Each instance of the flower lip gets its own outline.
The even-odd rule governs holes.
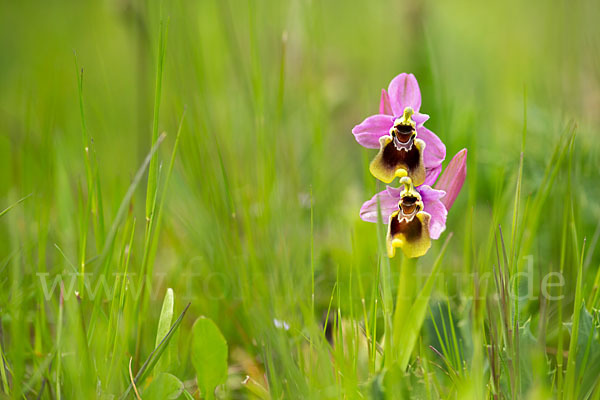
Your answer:
[[[384,223],[389,223],[391,215],[398,215],[402,198],[402,193],[405,188],[401,186],[397,188],[388,186],[384,190],[376,194],[369,200],[364,203],[360,211],[360,216],[364,221],[377,223],[379,211]],[[422,207],[417,214],[417,219],[421,211],[430,215],[430,221],[428,226],[431,239],[438,239],[446,227],[446,222],[447,212],[446,208],[441,200],[447,194],[443,191],[434,189],[427,185],[422,185],[414,189],[418,192],[419,196],[411,196],[420,200]]]
[[[392,213],[389,220],[387,239],[388,255],[392,258],[395,254],[395,248],[400,247],[408,258],[423,256],[431,246],[431,240],[429,232],[430,214],[422,211],[424,204],[421,196],[414,186],[411,177],[403,177],[399,181],[404,187],[400,194],[400,200],[398,204],[398,210]]]
[[[389,226],[389,232],[391,237],[395,237],[399,234],[403,234],[408,242],[413,241],[418,239],[422,234],[423,229],[423,225],[420,220],[414,218],[414,216],[409,219],[401,215],[398,211],[396,218],[392,217]]]
[[[379,155],[372,161],[370,168],[373,175],[377,178],[387,183],[391,182],[395,178],[408,173],[412,173],[414,179],[418,182],[423,182],[425,179],[425,170],[422,164],[422,149],[425,143],[421,142],[420,148],[417,144],[418,140],[411,139],[406,143],[402,143],[394,137],[388,137],[382,144],[382,148]],[[377,171],[381,168],[383,171]],[[401,175],[400,171],[404,172]],[[385,175],[380,174],[383,172]]]

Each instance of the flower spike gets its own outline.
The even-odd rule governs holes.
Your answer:
[[[423,152],[425,149],[425,142],[417,137],[416,123],[413,119],[414,111],[411,107],[406,107],[401,117],[396,119],[393,126],[389,131],[389,135],[383,136],[379,139],[380,145],[380,151],[370,165],[370,171],[374,177],[384,182],[389,183],[397,177],[409,176],[416,186],[423,184],[426,178],[426,172],[423,157]]]
[[[361,123],[355,126],[352,131],[358,143],[367,148],[380,149],[370,165],[370,171],[375,178],[388,183],[399,177],[401,186],[397,188],[388,186],[363,204],[360,210],[360,218],[368,222],[377,222],[382,219],[388,226],[386,240],[388,256],[393,257],[399,247],[406,257],[412,258],[424,256],[431,246],[431,241],[439,238],[446,228],[447,213],[461,189],[466,176],[466,162],[467,150],[463,149],[454,157],[442,174],[442,163],[446,155],[445,145],[436,134],[424,127],[424,123],[429,119],[428,115],[420,113],[421,96],[418,84],[413,74],[402,73],[394,78],[387,89],[382,89],[378,114],[368,117]],[[437,181],[435,188],[431,186]]]

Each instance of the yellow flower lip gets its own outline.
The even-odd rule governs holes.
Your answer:
[[[416,123],[412,118],[414,112],[411,107],[406,107],[402,116],[396,119],[393,126],[389,129],[389,135],[384,135],[379,138],[380,146],[380,151],[370,165],[370,172],[378,179],[389,184],[397,177],[410,176],[417,186],[424,183],[426,176],[426,171],[424,166],[423,153],[425,146],[425,142],[417,138]]]
[[[410,258],[419,257],[425,254],[431,245],[431,240],[429,234],[429,223],[431,215],[423,211],[424,206],[421,195],[417,192],[410,177],[406,176],[400,179],[400,182],[404,187],[400,195],[400,200],[398,204],[398,210],[391,214],[388,226],[387,240],[388,257],[394,257],[396,248],[401,248],[404,254]]]

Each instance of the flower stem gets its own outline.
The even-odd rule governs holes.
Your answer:
[[[414,299],[417,287],[416,274],[417,262],[418,258],[413,258],[403,257],[400,272],[396,302],[396,306],[394,311],[393,324],[394,330],[393,334],[394,338],[397,338],[405,327],[405,322]],[[398,353],[400,349],[395,349],[394,354]]]

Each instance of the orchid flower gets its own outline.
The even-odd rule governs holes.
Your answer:
[[[388,90],[383,89],[380,102],[379,113],[366,118],[361,124],[355,126],[352,131],[358,143],[367,148],[379,148],[379,152],[370,165],[370,171],[374,177],[386,183],[392,182],[397,177],[409,176],[416,187],[422,184],[433,184],[441,171],[441,163],[445,159],[446,151],[445,146],[436,134],[424,127],[424,123],[429,119],[428,115],[419,112],[421,104],[421,93],[416,79],[413,74],[402,73],[394,78],[389,85]]]
[[[408,258],[423,256],[431,246],[431,239],[438,239],[446,227],[447,214],[459,193],[466,177],[466,168],[467,150],[463,149],[454,156],[441,176],[434,189],[428,185],[414,186],[412,180],[408,177],[401,178],[400,182],[404,188],[395,188],[387,186],[385,190],[377,194],[362,205],[360,212],[360,217],[367,222],[377,222],[378,210],[380,210],[383,221],[388,224],[387,242],[388,256],[394,257],[396,248],[400,247]]]

